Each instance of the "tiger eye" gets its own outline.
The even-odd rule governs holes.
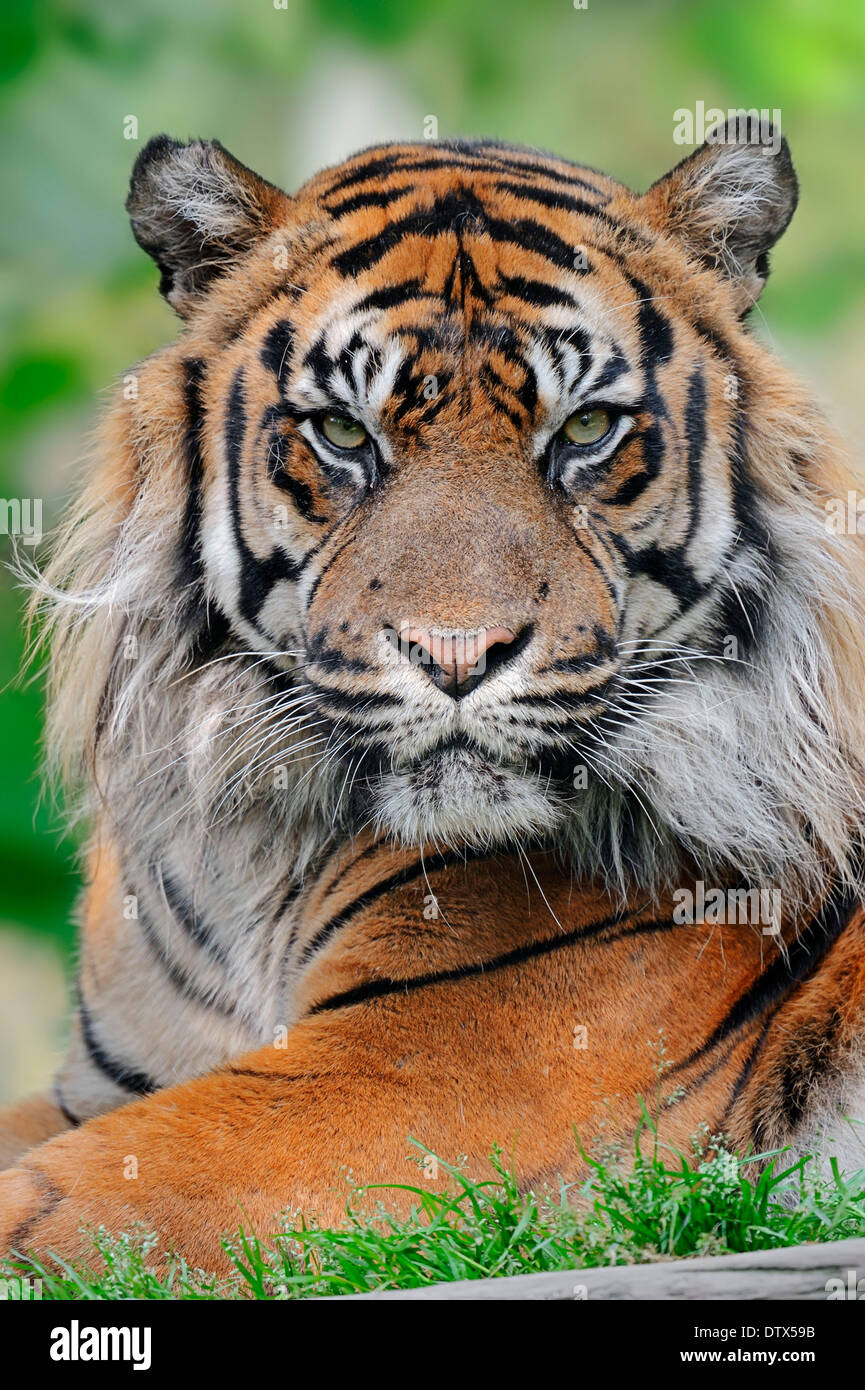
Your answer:
[[[569,442],[578,445],[589,445],[597,442],[607,434],[611,426],[611,419],[609,413],[601,408],[576,412],[568,418],[562,428],[562,433]]]
[[[325,437],[335,446],[342,449],[355,449],[361,447],[367,440],[367,432],[360,423],[350,418],[331,413],[323,415],[321,422],[321,430]]]

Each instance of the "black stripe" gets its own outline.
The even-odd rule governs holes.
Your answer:
[[[615,576],[611,577],[604,568],[600,561],[590,548],[587,541],[580,535],[578,531],[574,530],[573,535],[574,542],[598,572],[613,604],[617,609],[619,604],[619,597],[615,580]]]
[[[373,267],[406,238],[415,235],[432,238],[441,235],[459,235],[466,218],[472,218],[480,227],[486,224],[486,216],[483,206],[474,194],[466,190],[460,194],[449,192],[438,198],[429,206],[414,209],[399,219],[389,223],[382,230],[339,253],[333,258],[332,265],[344,277],[349,278]]]
[[[630,363],[619,347],[614,345],[611,357],[605,364],[592,386],[593,393],[599,394],[612,384],[623,374],[630,369]]]
[[[26,1253],[31,1234],[41,1222],[45,1220],[67,1196],[68,1192],[50,1179],[47,1173],[29,1162],[27,1169],[29,1176],[37,1183],[42,1199],[38,1209],[27,1216],[4,1239],[4,1247],[12,1257],[17,1257]]]
[[[733,423],[733,446],[730,452],[731,478],[734,515],[737,523],[736,546],[750,545],[758,552],[767,575],[750,584],[741,583],[723,596],[716,622],[719,645],[729,636],[737,638],[739,657],[747,659],[759,644],[767,619],[773,596],[774,582],[778,564],[777,549],[762,511],[757,488],[751,476],[747,449],[748,419],[748,387],[743,374],[734,363],[739,387],[738,398],[734,408]]]
[[[609,699],[620,692],[620,674],[616,673],[583,691],[560,689],[556,691],[556,703],[573,712],[583,712],[587,705],[595,705],[600,701]],[[558,740],[571,734],[590,735],[594,732],[585,720],[574,719],[555,723],[551,719],[541,723],[541,731],[551,733]],[[540,716],[545,714],[548,708],[546,696],[521,695],[512,697],[513,704],[530,709],[534,708]],[[573,754],[561,753],[563,758],[570,756],[573,765]],[[548,750],[543,750],[545,756]]]
[[[502,398],[499,388],[500,379],[488,363],[482,363],[477,378],[477,384],[490,402],[497,410],[508,418],[517,432],[521,432],[525,424],[524,417],[516,411]],[[503,389],[509,389],[504,387],[504,383],[500,383]]]
[[[861,894],[855,888],[840,894],[832,892],[817,914],[799,934],[785,955],[779,955],[737,999],[725,1017],[708,1038],[687,1058],[672,1070],[678,1070],[690,1065],[789,995],[793,986],[798,984],[817,967],[848,924],[854,912],[863,905]]]
[[[575,310],[579,307],[572,295],[562,288],[552,285],[547,282],[523,277],[500,274],[497,286],[498,291],[519,299],[535,307],[559,306]]]
[[[690,377],[684,424],[687,453],[686,463],[688,503],[688,523],[683,539],[668,551],[662,551],[655,544],[642,551],[630,551],[630,572],[641,572],[669,586],[680,602],[691,601],[706,592],[708,586],[699,584],[686,557],[686,551],[696,532],[700,522],[702,486],[702,465],[706,439],[705,418],[706,392],[702,369],[698,367]],[[643,469],[624,482],[613,497],[601,499],[608,505],[621,506],[629,505],[644,492],[658,474],[658,448],[650,435],[651,427],[640,435],[630,435],[631,441],[642,437],[652,465]]]
[[[593,202],[530,184],[523,185],[499,181],[497,186],[517,198],[556,210],[570,211],[597,219],[621,237],[628,239],[641,248],[649,248],[654,244],[653,238],[644,231],[613,217]]]
[[[579,187],[594,193],[601,199],[608,200],[610,195],[596,184],[585,178],[583,173],[566,173],[543,161],[543,157],[526,159],[514,157],[528,152],[522,147],[509,145],[503,142],[489,141],[465,142],[461,147],[471,151],[475,157],[481,156],[498,167],[507,171],[544,178],[574,187]],[[558,161],[558,156],[551,156],[551,161]],[[605,178],[601,171],[592,170]],[[491,158],[487,151],[495,151]],[[570,165],[575,169],[582,166]]]
[[[386,176],[393,170],[400,157],[397,153],[393,152],[387,154],[379,154],[350,170],[330,185],[325,196],[329,198],[340,191],[371,179]]]
[[[470,221],[474,220],[477,231],[483,231],[502,244],[518,246],[540,256],[560,268],[575,270],[575,246],[565,241],[549,228],[531,218],[510,221],[490,215],[475,195],[465,191],[461,194],[449,193],[438,199],[429,207],[418,209],[391,223],[378,233],[337,254],[332,261],[333,266],[344,278],[351,278],[374,267],[393,249],[408,237],[415,235],[430,238],[470,231]]]
[[[356,211],[372,207],[387,207],[415,189],[413,184],[402,184],[391,188],[371,190],[350,196],[334,203],[325,203],[328,212],[337,219],[351,214]]]
[[[583,188],[603,198],[608,197],[604,191],[580,174],[565,173],[540,161],[508,158],[509,153],[521,153],[519,148],[487,142],[441,142],[435,147],[442,155],[430,155],[425,147],[415,146],[387,153],[373,153],[373,157],[343,175],[330,186],[325,197],[330,198],[336,193],[372,179],[384,176],[442,169],[450,167],[485,174],[500,172],[535,176],[570,186]],[[377,149],[387,150],[386,146]]]
[[[690,377],[685,415],[685,432],[687,444],[687,483],[689,510],[689,520],[685,535],[678,548],[683,552],[693,538],[700,522],[702,485],[702,463],[706,440],[705,414],[706,406],[706,388],[702,368],[698,367]]]
[[[148,913],[139,904],[137,921],[147,944],[155,958],[182,999],[208,1010],[212,1010],[227,1018],[235,1017],[235,1008],[231,1003],[223,999],[219,987],[207,986],[199,987],[181,965],[171,957],[159,938]]]
[[[478,372],[478,384],[484,385],[484,391],[496,405],[508,415],[517,428],[522,428],[522,418],[502,400],[502,396],[509,396],[522,406],[528,417],[533,417],[538,401],[537,379],[532,368],[522,361],[516,361],[515,366],[522,368],[523,374],[522,385],[512,386],[502,378],[489,361],[485,361]]]
[[[339,648],[328,645],[327,634],[328,630],[326,626],[309,635],[306,645],[307,672],[314,666],[328,666],[330,674],[345,671],[364,674],[376,669],[360,657],[348,655]]]
[[[72,1127],[78,1127],[81,1123],[81,1119],[71,1111],[65,1103],[60,1088],[59,1083],[55,1080],[53,1087],[53,1095],[55,1104],[63,1116]]]
[[[201,534],[203,467],[202,443],[204,422],[202,387],[206,366],[202,359],[187,359],[182,364],[185,417],[184,454],[186,466],[186,501],[178,551],[177,584],[183,594],[183,624],[193,635],[193,652],[197,659],[209,659],[217,650],[227,635],[228,619],[207,597],[201,549]]]
[[[89,1057],[98,1070],[120,1088],[132,1093],[142,1095],[150,1094],[160,1088],[150,1076],[119,1061],[108,1053],[95,1036],[92,1020],[79,990],[78,1001],[78,1015],[82,1037]]]
[[[375,840],[363,850],[346,863],[336,874],[327,887],[328,897],[335,891],[347,875],[359,865],[382,850],[383,847],[381,841]]]
[[[560,190],[540,187],[531,182],[517,183],[506,180],[497,180],[496,188],[507,193],[520,200],[533,202],[541,206],[555,210],[570,211],[585,215],[600,217],[606,222],[613,223],[614,219],[602,212],[594,202],[565,193]]]
[[[240,562],[238,605],[243,616],[251,625],[257,626],[259,613],[274,585],[281,580],[295,580],[299,574],[298,565],[283,551],[276,547],[267,559],[260,561],[248,547],[243,534],[240,501],[240,477],[246,429],[244,374],[243,368],[239,368],[234,376],[227,405],[224,429],[229,478],[230,504],[234,539]]]
[[[641,359],[648,371],[671,359],[674,347],[673,331],[669,320],[664,313],[657,309],[648,286],[630,274],[628,278],[632,289],[637,296],[638,323],[642,348]]]
[[[592,215],[598,215],[598,210],[609,201],[609,196],[588,181],[577,176],[565,175],[537,164],[517,162],[504,162],[501,167],[508,172],[534,178],[539,178],[562,184],[567,187],[579,187],[596,194],[598,199],[594,202],[586,201],[586,207],[592,209]]]
[[[329,518],[314,511],[315,504],[312,492],[308,485],[287,471],[284,467],[280,467],[271,479],[274,484],[290,496],[299,514],[312,524],[317,525],[324,525]]]
[[[323,685],[309,677],[307,682],[311,689],[322,699],[338,709],[359,712],[363,709],[379,709],[400,707],[402,702],[399,697],[386,692],[372,693],[361,691],[354,693]]]
[[[625,558],[629,575],[641,574],[656,583],[669,589],[683,610],[693,606],[709,591],[710,585],[698,580],[690,564],[678,549],[669,551],[662,550],[655,542],[640,551],[631,550],[623,540],[619,545]]]
[[[600,499],[605,505],[622,507],[630,505],[644,492],[651,482],[651,475],[646,469],[640,469],[623,482],[612,496],[608,497],[601,494]],[[631,435],[629,442],[633,443],[640,435]]]
[[[427,860],[420,859],[413,864],[387,877],[359,896],[333,917],[323,924],[304,947],[299,962],[304,965],[318,949],[355,915],[393,890],[414,882],[419,878],[455,865],[488,860],[491,856],[488,850],[467,851],[463,852],[438,853]]]
[[[228,1066],[223,1074],[227,1073],[233,1077],[248,1077],[280,1084],[288,1084],[300,1082],[313,1082],[319,1079],[320,1074],[313,1072],[296,1075],[282,1073],[277,1071],[272,1072],[248,1068]]]
[[[222,945],[211,937],[208,927],[186,898],[173,878],[165,874],[160,864],[151,863],[151,873],[161,887],[170,910],[174,918],[182,928],[187,937],[204,950],[215,960],[223,965],[227,959],[227,954]]]
[[[415,277],[397,284],[392,283],[370,292],[352,307],[352,314],[368,310],[386,309],[412,301],[429,301],[440,302],[440,296],[424,290],[421,281]]]
[[[762,577],[755,585],[739,584],[736,591],[722,594],[715,622],[719,643],[732,635],[737,639],[740,655],[747,656],[758,644],[772,597],[772,580],[776,566],[776,548],[761,510],[757,489],[751,477],[747,449],[748,417],[748,388],[746,374],[730,344],[722,332],[702,319],[696,319],[691,326],[737,381],[738,391],[732,412],[733,445],[729,453],[734,514],[738,529],[735,545],[747,544],[757,549],[770,573],[769,581]],[[634,287],[645,292],[645,287],[632,279]]]
[[[566,241],[544,225],[531,218],[524,218],[512,222],[490,216],[487,220],[487,229],[491,237],[503,244],[513,244],[540,256],[560,268],[577,273],[575,262],[577,246]],[[586,268],[578,273],[589,273]]]
[[[456,982],[468,978],[487,975],[523,962],[540,958],[597,936],[609,928],[621,925],[637,914],[624,912],[615,914],[574,931],[527,944],[488,960],[459,966],[443,972],[431,973],[402,980],[379,978],[314,1004],[306,1016],[327,1012],[365,1002],[372,999],[412,992],[431,986]],[[610,944],[622,937],[672,929],[674,924],[665,918],[641,922],[623,932],[614,934],[603,944]]]
[[[331,377],[336,370],[336,364],[329,355],[326,348],[326,333],[322,332],[304,355],[304,366],[313,374],[316,383],[321,391],[326,393],[329,388]]]
[[[324,562],[321,569],[315,578],[309,590],[306,607],[308,613],[322,581],[332,566],[347,547],[353,543],[356,538],[354,534],[337,546],[329,557]],[[316,553],[333,538],[335,530],[318,545],[314,551],[304,557],[301,568],[305,567],[312,555]]]
[[[271,959],[275,940],[285,917],[295,909],[308,886],[317,882],[332,854],[332,844],[326,840],[306,865],[302,878],[294,880],[290,874],[283,881],[287,884],[275,911],[271,914],[267,946],[263,956],[266,961]],[[280,977],[281,987],[287,990],[290,951],[302,922],[302,914],[296,911],[288,933],[282,942]]]
[[[302,879],[293,882],[285,889],[280,899],[276,910],[272,917],[272,924],[274,928],[279,925],[283,917],[299,898],[305,886]]]
[[[276,376],[281,392],[285,387],[289,372],[289,368],[295,337],[293,325],[287,320],[279,320],[268,332],[260,351],[261,360],[264,366]]]
[[[818,1084],[825,1081],[838,1067],[839,1056],[838,1039],[844,1020],[837,1002],[827,1010],[826,1014],[810,1021],[809,1034],[800,1036],[791,1042],[780,1079],[782,1113],[791,1130],[800,1124],[811,1103],[817,1096]]]
[[[553,661],[549,664],[540,668],[538,674],[544,674],[556,671],[564,671],[574,673],[582,673],[588,670],[597,670],[600,663],[608,663],[615,659],[618,650],[615,635],[607,631],[599,623],[595,623],[593,630],[595,645],[592,651]],[[609,673],[605,673],[605,680],[609,679]],[[591,692],[580,692],[584,695]]]
[[[654,305],[648,286],[629,274],[628,279],[638,299],[638,321],[641,344],[641,362],[646,374],[646,405],[653,419],[642,435],[645,477],[625,486],[625,500],[643,490],[659,473],[665,452],[662,421],[670,416],[657,382],[657,368],[671,359],[674,348],[673,330],[668,318]],[[612,536],[613,542],[622,555],[630,575],[641,574],[670,590],[683,610],[698,602],[708,591],[709,586],[698,580],[681,546],[667,551],[654,542],[640,551],[634,548],[622,537]],[[700,478],[699,471],[705,437],[703,421],[705,392],[701,377],[699,385],[689,398],[686,426],[689,436],[689,488],[692,501],[691,521],[699,499]]]
[[[206,363],[199,359],[187,359],[182,364],[185,413],[185,456],[187,472],[186,487],[186,505],[181,535],[178,581],[181,588],[200,585],[202,578],[200,547],[200,529],[202,498],[203,463],[202,452],[203,412],[201,388]]]
[[[270,428],[267,452],[267,469],[269,481],[275,486],[290,496],[298,513],[311,524],[322,525],[329,519],[315,511],[315,501],[311,488],[304,482],[289,471],[286,465],[286,442],[277,423],[273,421]],[[265,418],[262,423],[264,429],[268,429],[268,424],[272,419],[272,413],[280,409],[276,407],[269,407],[265,413]]]
[[[762,1051],[766,1037],[780,1005],[776,1005],[768,1014],[759,1030],[755,1041],[749,1052],[725,1109],[721,1120],[716,1128],[716,1132],[724,1134],[729,1123],[734,1107],[747,1086],[755,1064]]]

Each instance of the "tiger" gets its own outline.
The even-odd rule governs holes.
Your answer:
[[[127,206],[135,239],[155,262],[182,331],[118,382],[83,490],[32,586],[49,659],[47,749],[88,834],[72,1039],[51,1094],[31,1096],[2,1114],[1,1248],[80,1258],[89,1228],[146,1229],[199,1268],[226,1269],[225,1232],[266,1231],[288,1210],[337,1227],[347,1218],[346,1184],[409,1184],[417,1148],[465,1169],[483,1175],[495,1146],[510,1154],[522,1190],[579,1181],[594,1145],[632,1143],[654,1096],[659,1134],[682,1150],[701,1132],[754,1155],[785,1148],[856,1161],[864,1097],[865,923],[862,902],[865,561],[857,528],[832,524],[835,504],[856,484],[853,462],[818,406],[750,324],[776,244],[797,206],[798,184],[786,139],[765,122],[728,122],[641,195],[593,167],[487,138],[393,143],[365,149],[286,194],[211,141],[154,137],[135,160]]]

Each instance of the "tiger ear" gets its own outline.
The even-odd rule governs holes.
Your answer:
[[[798,184],[786,139],[767,121],[749,117],[743,112],[710,130],[704,144],[651,187],[640,201],[644,214],[653,226],[681,240],[692,255],[732,282],[742,315],[753,306],[769,276],[768,252],[787,227],[798,201]]]
[[[184,144],[162,135],[152,138],[140,153],[133,168],[126,206],[137,243],[154,259],[162,274],[159,290],[182,317],[190,313],[213,279],[275,226],[290,202],[285,194],[237,161],[218,141],[194,141]]]

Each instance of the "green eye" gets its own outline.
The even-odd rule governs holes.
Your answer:
[[[562,428],[562,433],[569,442],[578,445],[591,445],[601,440],[610,430],[612,422],[609,412],[603,409],[593,409],[576,412],[567,419]]]
[[[355,449],[361,447],[367,440],[368,436],[366,431],[360,423],[350,418],[331,413],[321,416],[320,427],[321,431],[327,440],[335,446],[342,449]]]

